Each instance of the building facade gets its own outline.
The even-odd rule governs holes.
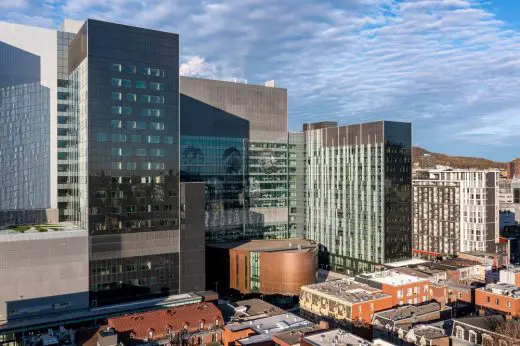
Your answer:
[[[73,218],[81,227],[89,231],[90,289],[92,306],[159,295],[175,294],[179,292],[179,169],[178,153],[179,133],[178,57],[178,35],[92,20],[87,20],[70,44],[69,53],[70,92],[73,98],[71,105],[75,122],[72,130],[78,141],[77,147],[70,150],[78,155],[73,161],[78,163],[69,176],[77,179],[76,195],[73,204]]]
[[[415,255],[425,255],[431,257],[443,255],[455,255],[459,252],[478,251],[494,252],[499,238],[499,194],[498,171],[456,170],[431,170],[418,172],[414,181],[414,223],[413,246]]]
[[[305,144],[305,182],[306,186],[305,223],[307,237],[321,244],[321,256],[320,263],[330,266],[336,273],[348,270],[359,272],[373,270],[376,264],[411,258],[411,236],[412,232],[411,213],[412,204],[411,193],[411,124],[382,121],[373,123],[345,126],[338,126],[334,123],[304,124]]]

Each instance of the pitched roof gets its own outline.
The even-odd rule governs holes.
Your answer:
[[[154,331],[154,339],[166,334],[168,327],[173,332],[182,330],[187,323],[189,330],[198,329],[201,322],[213,325],[217,319],[223,324],[223,316],[219,309],[212,303],[203,302],[201,303],[166,309],[157,310],[118,317],[108,318],[108,326],[114,328],[118,333],[133,332],[136,339],[142,339],[147,338],[150,330]]]

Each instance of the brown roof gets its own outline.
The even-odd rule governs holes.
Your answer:
[[[177,332],[182,330],[187,323],[189,331],[198,330],[201,322],[204,322],[205,326],[214,325],[218,318],[219,323],[223,323],[223,317],[221,311],[212,303],[204,302],[201,303],[166,309],[157,310],[118,317],[108,318],[108,326],[113,328],[119,333],[134,333],[134,338],[139,339],[147,338],[150,331],[153,331],[153,339],[157,339],[167,336],[166,332],[168,328],[173,332]]]

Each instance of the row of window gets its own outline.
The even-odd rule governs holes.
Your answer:
[[[129,170],[137,170],[138,164],[137,162],[112,162],[111,165],[111,169],[118,170],[126,169]],[[163,162],[145,162],[140,164],[140,169],[145,170],[160,170],[165,168],[165,163]]]
[[[149,149],[149,151],[146,149],[140,148],[133,150],[130,148],[112,148],[111,151],[112,155],[119,156],[132,156],[130,155],[134,154],[137,156],[146,156],[163,157],[167,155],[167,152],[163,149]]]
[[[163,116],[163,110],[159,109],[142,108],[140,114],[141,116],[152,117],[159,117]],[[120,106],[112,106],[111,110],[112,114],[119,114],[128,115],[132,114],[132,107],[128,107],[128,106],[124,107]]]
[[[144,130],[148,128],[148,129],[153,130],[164,130],[164,123],[162,123],[152,122],[148,124],[144,121],[125,121],[126,128],[131,129],[135,129]],[[111,127],[114,128],[122,128],[123,126],[123,121],[119,120],[111,120]]]
[[[138,89],[147,89],[154,90],[158,91],[165,90],[165,85],[164,83],[154,82],[149,82],[137,80],[136,82],[135,80],[135,87]],[[132,86],[132,81],[128,79],[115,78],[111,78],[111,85],[115,87],[120,87],[131,88]],[[114,99],[114,95],[113,93],[113,97]]]
[[[143,143],[141,142],[152,144],[157,144],[161,143],[161,136],[145,136],[137,135],[115,134],[111,134],[110,137],[112,142],[127,142],[127,140],[132,143]],[[108,141],[109,135],[102,133],[96,133],[96,141],[100,142],[104,142]],[[162,143],[167,144],[173,144],[174,140],[173,136],[164,136]]]
[[[130,65],[124,66],[120,64],[114,63],[110,66],[111,71],[116,72],[124,72],[132,74],[136,74],[137,72],[137,67],[134,65]],[[140,73],[144,75],[162,77],[164,77],[164,69],[158,68],[157,68],[144,67],[140,69]]]

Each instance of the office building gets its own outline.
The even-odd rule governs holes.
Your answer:
[[[333,271],[340,272],[347,270],[358,272],[374,270],[374,265],[411,258],[412,211],[411,188],[411,124],[407,123],[382,121],[371,123],[343,126],[328,122],[304,125],[305,145],[305,191],[306,195],[305,212],[305,225],[306,237],[320,243],[320,264],[328,265]]]
[[[428,256],[455,255],[459,252],[476,251],[494,252],[499,235],[499,224],[498,171],[454,170],[430,170],[420,172],[413,181],[414,189],[414,226],[413,245],[415,254]]]
[[[288,223],[288,185],[287,90],[270,86],[262,86],[186,77],[180,77],[181,137],[181,181],[200,181],[206,183],[206,237],[209,242],[241,239],[286,238],[291,236]]]

